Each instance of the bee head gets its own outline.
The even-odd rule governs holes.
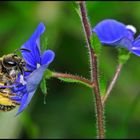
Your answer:
[[[7,69],[11,69],[17,66],[18,66],[22,59],[17,55],[13,54],[10,54],[3,56],[3,58],[2,62],[3,66]]]
[[[15,53],[17,50],[16,50],[13,54],[4,55],[1,60],[2,66],[4,69],[3,71],[7,73],[10,73],[12,71],[13,72],[14,70],[15,74],[17,72],[15,71],[20,72],[23,74],[23,73],[25,70],[26,63],[25,62],[22,58]],[[21,48],[22,49],[17,49],[22,51],[26,51],[31,52],[27,49]]]

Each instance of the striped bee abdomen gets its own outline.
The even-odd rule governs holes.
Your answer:
[[[0,104],[0,111],[10,111],[16,107],[16,105],[4,105]]]
[[[10,111],[15,108],[17,104],[10,99],[10,98],[6,96],[2,93],[0,93],[0,111],[5,111],[3,112],[7,111]]]

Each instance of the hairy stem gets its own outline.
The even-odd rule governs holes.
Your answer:
[[[52,75],[52,77],[61,78],[68,78],[80,81],[87,84],[88,85],[90,86],[88,87],[94,87],[94,83],[87,79],[79,76],[70,74],[64,73],[53,72]]]
[[[104,121],[103,108],[102,104],[101,99],[99,88],[98,79],[98,70],[97,57],[93,50],[91,45],[90,38],[91,34],[92,34],[90,25],[88,19],[87,15],[86,6],[84,1],[80,1],[79,4],[81,15],[81,19],[85,35],[87,45],[89,53],[90,59],[91,76],[91,81],[96,85],[93,88],[93,95],[95,95],[96,108],[97,116],[97,128],[98,132],[97,137],[101,139],[104,139]]]
[[[102,104],[104,105],[110,94],[117,80],[122,68],[123,64],[119,64],[116,69],[116,71],[113,77],[113,78],[110,83],[108,87],[107,91],[105,95],[102,99]]]

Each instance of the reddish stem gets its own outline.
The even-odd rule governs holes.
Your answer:
[[[86,8],[85,3],[84,1],[80,1],[79,3],[81,15],[82,23],[85,35],[87,46],[89,51],[90,59],[91,75],[91,81],[96,85],[93,88],[93,95],[95,95],[96,108],[97,116],[97,122],[98,134],[98,138],[103,139],[104,139],[104,132],[105,134],[104,125],[104,119],[103,108],[102,104],[101,99],[99,88],[98,79],[98,70],[97,57],[92,48],[92,46],[90,40],[91,34],[92,34],[90,25],[88,20]]]

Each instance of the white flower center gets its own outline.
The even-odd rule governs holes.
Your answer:
[[[20,75],[20,84],[21,82],[23,86],[24,85],[27,83],[24,79],[23,75]]]
[[[136,28],[132,25],[127,25],[126,28],[132,31],[132,33],[133,31],[135,35],[136,31]]]
[[[37,68],[39,68],[41,66],[38,62],[37,64]]]

